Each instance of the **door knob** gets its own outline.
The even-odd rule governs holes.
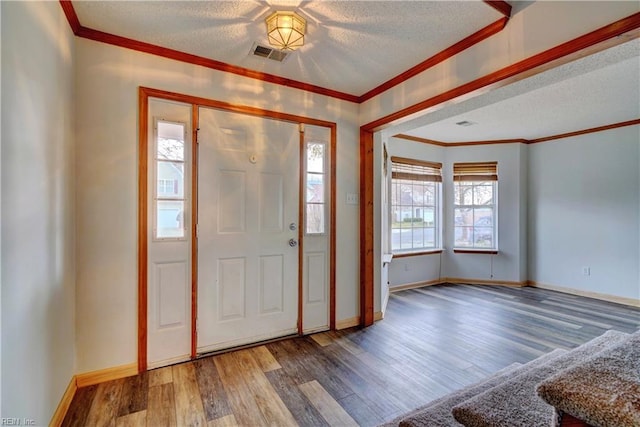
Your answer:
[[[293,239],[289,239],[288,243],[290,247],[296,247],[298,243],[297,240],[296,240],[292,238]]]

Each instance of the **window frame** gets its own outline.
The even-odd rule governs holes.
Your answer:
[[[323,236],[328,234],[327,227],[327,222],[328,214],[327,210],[328,200],[328,190],[330,186],[327,181],[329,176],[327,169],[328,151],[329,146],[326,141],[310,139],[304,142],[304,173],[303,171],[304,197],[303,203],[304,205],[303,218],[304,222],[302,225],[305,236]],[[308,180],[309,174],[314,175],[322,176],[323,190],[322,196],[323,198],[322,202],[309,202],[307,199]],[[322,228],[322,232],[308,232],[308,209],[309,205],[322,206],[323,217]],[[323,147],[322,168],[322,172],[310,172],[308,165],[309,145],[320,145]]]
[[[484,253],[497,254],[499,245],[498,232],[498,209],[499,205],[498,194],[498,189],[497,162],[485,162],[483,163],[454,163],[453,188],[452,218],[453,222],[453,240],[452,245],[454,253]],[[476,210],[490,209],[492,213],[491,226],[484,225],[479,227],[491,228],[492,246],[478,246],[475,237],[476,220],[475,215]],[[481,186],[486,186],[491,183],[492,195],[490,204],[475,204],[475,195],[476,187]],[[471,228],[473,235],[471,240],[472,246],[460,246],[456,244],[456,231],[463,227]],[[456,212],[460,209],[471,209],[472,213],[472,225],[468,226],[466,225],[460,226],[456,224]],[[458,200],[455,196],[458,186],[467,186],[471,188],[471,204],[458,204]],[[466,167],[473,169],[472,172],[456,172],[457,167],[463,170]]]
[[[188,126],[186,122],[168,120],[156,117],[154,120],[154,129],[153,152],[151,159],[153,163],[153,181],[154,185],[153,190],[153,211],[152,216],[153,222],[152,237],[152,241],[157,242],[180,241],[187,241],[189,238],[187,231],[188,209],[189,196],[187,190],[187,133]],[[183,129],[183,153],[182,160],[160,158],[158,155],[159,145],[159,123],[166,123],[172,125],[180,125]],[[159,208],[160,202],[182,202],[182,236],[158,236],[159,227],[158,222]],[[159,162],[181,164],[183,172],[182,183],[183,187],[182,196],[174,195],[175,196],[160,195],[159,190]]]
[[[442,164],[434,162],[392,156],[389,160],[390,164],[388,176],[388,192],[389,196],[388,207],[388,225],[389,251],[396,257],[402,257],[422,255],[442,252],[442,223],[442,207],[443,194],[442,171]],[[434,186],[434,195],[432,204],[424,204],[417,205],[412,202],[411,207],[412,214],[416,208],[421,209],[433,209],[433,226],[411,227],[411,231],[417,228],[426,229],[433,229],[434,237],[434,244],[429,246],[424,246],[424,238],[423,241],[423,246],[415,247],[412,234],[412,248],[394,248],[393,236],[393,232],[398,227],[393,227],[396,210],[406,206],[401,203],[396,205],[394,196],[395,181],[400,181],[411,182],[412,190],[415,183],[423,184],[427,183]],[[418,167],[424,167],[432,170],[437,169],[439,174],[431,173],[423,174],[438,178],[418,180],[413,180],[405,178],[394,178],[394,165],[398,165]]]

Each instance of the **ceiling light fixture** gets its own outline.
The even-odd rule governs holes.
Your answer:
[[[306,20],[294,12],[288,11],[277,11],[266,18],[267,32],[270,45],[282,50],[294,50],[300,47],[304,44],[304,35],[306,31]]]

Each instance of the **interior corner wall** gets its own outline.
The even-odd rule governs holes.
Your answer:
[[[359,313],[359,206],[346,204],[346,193],[359,193],[359,148],[358,105],[320,95],[289,88],[93,41],[77,38],[76,43],[77,166],[77,231],[77,340],[79,373],[134,363],[137,359],[137,255],[138,87],[142,86],[320,119],[337,123],[337,186],[336,299],[336,320],[354,319]]]
[[[529,231],[529,277],[532,281],[556,287],[640,300],[640,222],[640,179],[639,175],[640,127],[637,125],[531,145],[529,149]]]
[[[75,372],[75,253],[74,203],[75,195],[74,164],[74,105],[73,88],[74,66],[74,38],[59,2],[1,2],[2,75],[1,80],[1,185],[2,229],[1,233],[2,341],[2,420],[16,418],[33,420],[34,425],[47,425]]]

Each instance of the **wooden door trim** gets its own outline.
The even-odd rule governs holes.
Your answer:
[[[198,148],[199,114],[199,107],[192,103],[192,125],[192,139],[191,143],[192,147],[192,159],[191,170],[192,170],[191,185],[191,282],[191,360],[197,358],[197,309],[198,305],[197,296],[198,253],[197,234],[198,212]]]
[[[148,219],[148,185],[147,181],[148,169],[148,114],[149,98],[153,98],[191,104],[192,110],[192,170],[191,221],[192,251],[191,255],[192,269],[191,296],[192,304],[191,317],[191,358],[195,357],[197,349],[197,237],[196,233],[197,217],[197,138],[199,107],[206,107],[226,111],[300,124],[305,124],[329,128],[331,136],[331,181],[330,190],[331,210],[330,245],[330,327],[335,330],[336,297],[335,268],[336,251],[335,247],[336,237],[336,209],[335,205],[336,195],[336,162],[337,126],[335,122],[237,104],[145,87],[138,87],[138,118],[139,122],[138,137],[139,156],[138,163],[138,323],[138,351],[137,364],[139,373],[147,370],[148,312],[148,243],[147,239]]]
[[[304,246],[304,235],[303,230],[304,216],[303,212],[304,206],[304,179],[305,167],[304,169],[305,140],[304,125],[299,123],[299,177],[298,206],[298,292],[298,319],[297,321],[298,335],[303,335],[303,331],[304,307],[303,300]]]
[[[336,180],[337,170],[337,129],[335,125],[330,127],[330,230],[329,241],[330,245],[329,252],[329,281],[330,288],[329,293],[330,305],[329,326],[331,330],[336,330],[336,267],[336,245],[337,227],[336,222],[337,218],[336,213],[336,192],[337,184]]]
[[[148,97],[143,90],[139,87],[139,109],[138,113],[139,129],[138,200],[138,372],[147,371],[147,360],[148,292],[148,192]]]
[[[360,255],[360,326],[368,326],[374,323],[374,240],[374,172],[373,168],[374,162],[374,149],[373,131],[361,128],[360,133]]]

